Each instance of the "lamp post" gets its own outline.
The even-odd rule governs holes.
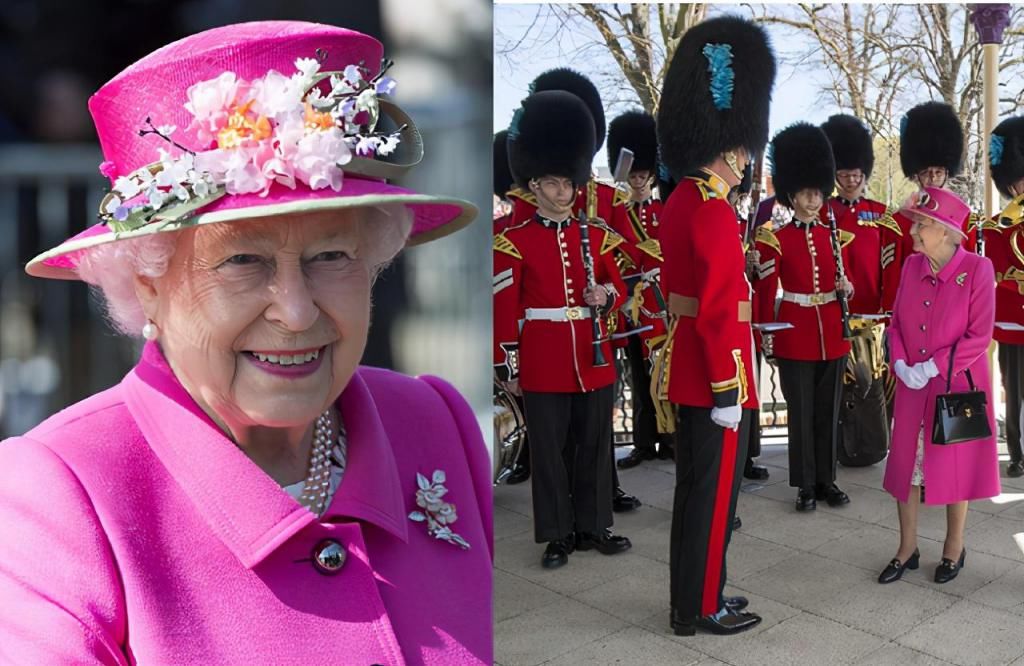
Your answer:
[[[983,48],[984,122],[983,149],[983,159],[985,167],[984,208],[985,219],[990,219],[999,206],[998,194],[991,178],[991,169],[989,155],[989,139],[998,119],[999,112],[998,101],[998,66],[999,48],[1002,43],[1004,30],[1009,24],[1010,4],[970,4],[970,19],[976,30]]]

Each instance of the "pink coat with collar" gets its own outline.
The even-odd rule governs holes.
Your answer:
[[[138,365],[120,384],[61,412],[23,436],[0,443],[0,663],[50,666],[94,664],[490,664],[492,660],[491,579],[491,486],[487,454],[473,413],[452,387],[435,377],[414,378],[362,367],[337,402],[348,431],[348,464],[344,479],[325,515],[320,519],[293,500],[216,429],[177,382],[156,345],[148,344]],[[445,499],[458,507],[454,530],[471,544],[470,551],[427,535],[425,525],[408,520],[415,509],[416,472],[429,476],[438,468],[447,474]],[[312,549],[325,538],[338,541],[348,554],[337,575],[322,575],[310,564]]]
[[[883,485],[897,500],[907,502],[915,461],[919,429],[924,425],[925,438],[923,470],[927,504],[944,504],[992,497],[1000,493],[996,443],[995,437],[952,445],[932,445],[932,428],[936,395],[946,392],[946,383],[952,347],[956,343],[951,392],[968,390],[969,385],[964,371],[969,369],[976,387],[988,394],[988,414],[993,433],[996,433],[987,350],[992,339],[995,299],[994,269],[990,260],[959,248],[950,261],[937,275],[933,274],[926,255],[912,254],[903,267],[888,333],[891,365],[902,359],[909,366],[933,358],[940,374],[919,390],[912,390],[897,379],[891,449],[887,460]]]

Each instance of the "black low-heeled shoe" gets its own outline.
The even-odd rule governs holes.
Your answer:
[[[886,584],[894,582],[900,579],[906,569],[915,570],[919,568],[919,562],[920,554],[918,549],[915,549],[914,553],[907,559],[906,563],[901,563],[897,558],[893,558],[891,561],[881,573],[878,578],[879,584]]]
[[[941,562],[936,568],[934,577],[934,581],[940,584],[948,582],[956,578],[960,570],[964,567],[965,561],[966,549],[964,548],[957,562],[947,558],[942,558]]]

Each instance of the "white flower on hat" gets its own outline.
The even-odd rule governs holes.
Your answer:
[[[184,107],[195,117],[190,128],[195,127],[200,140],[210,142],[216,140],[216,132],[223,127],[228,115],[228,110],[240,96],[246,86],[238,80],[233,72],[224,72],[215,79],[199,82],[188,88],[187,93],[189,100]]]

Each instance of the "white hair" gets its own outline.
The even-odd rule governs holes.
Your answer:
[[[130,336],[139,337],[147,319],[134,287],[135,275],[156,278],[166,273],[176,249],[179,230],[108,243],[84,250],[76,258],[76,268],[79,278],[95,287],[102,297],[108,319],[117,331]],[[360,254],[369,267],[372,282],[405,245],[414,221],[414,216],[410,208],[403,204],[382,204],[377,206],[360,208],[361,214],[356,218],[360,225]]]

